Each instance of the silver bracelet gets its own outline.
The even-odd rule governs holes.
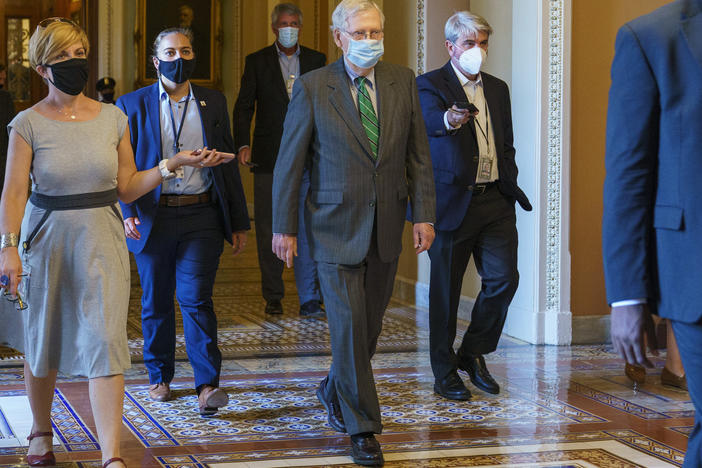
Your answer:
[[[15,233],[9,232],[11,233],[6,233],[0,234],[0,250],[1,250],[7,247],[18,247],[18,235]]]

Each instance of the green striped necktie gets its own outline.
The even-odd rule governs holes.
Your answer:
[[[358,90],[358,107],[362,124],[369,140],[372,151],[373,160],[377,160],[378,156],[379,130],[379,125],[366,84],[367,79],[364,77],[357,77],[355,80]]]

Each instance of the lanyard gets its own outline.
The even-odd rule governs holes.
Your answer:
[[[489,117],[487,113],[487,102],[485,102],[485,109],[486,127],[485,131],[483,130],[477,117],[475,118],[475,122],[480,130],[480,131],[484,137],[486,142],[488,153],[489,156],[490,152],[490,144],[488,136],[489,130]]]
[[[179,139],[183,128],[184,122],[187,112],[188,107],[190,100],[190,95],[188,94],[185,104],[180,123],[176,134],[176,127],[172,107],[169,96],[167,99],[169,100],[168,104],[174,135],[174,141],[173,148],[176,154],[180,148]]]
[[[294,56],[289,57],[283,53],[281,57],[279,54],[279,61],[282,66],[282,70],[285,75],[285,79],[293,78],[297,76],[297,67],[292,68],[295,63]]]

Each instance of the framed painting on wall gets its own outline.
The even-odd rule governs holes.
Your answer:
[[[221,0],[138,0],[135,41],[138,75],[136,81],[136,87],[142,87],[152,83],[157,79],[152,59],[154,41],[159,32],[167,28],[178,27],[189,29],[192,34],[196,66],[190,81],[207,87],[214,88],[221,88],[221,68],[220,64],[222,43],[221,12]]]

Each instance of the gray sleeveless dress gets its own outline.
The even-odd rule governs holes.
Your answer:
[[[18,312],[3,304],[1,338],[11,346],[25,353],[25,358],[35,376],[44,377],[51,368],[65,374],[86,376],[90,378],[120,374],[130,367],[126,327],[130,288],[129,261],[122,221],[111,206],[67,211],[52,211],[33,239],[29,252],[23,252],[22,243],[35,228],[45,212],[28,201],[23,218],[19,251],[23,262],[30,270],[25,298],[29,308]],[[33,159],[31,174],[33,191],[52,196],[100,192],[116,188],[118,163],[117,146],[126,129],[127,118],[120,109],[112,105],[102,104],[101,112],[93,120],[82,122],[62,122],[49,119],[31,109],[19,113],[9,125],[32,147]],[[4,329],[14,325],[14,330]]]

